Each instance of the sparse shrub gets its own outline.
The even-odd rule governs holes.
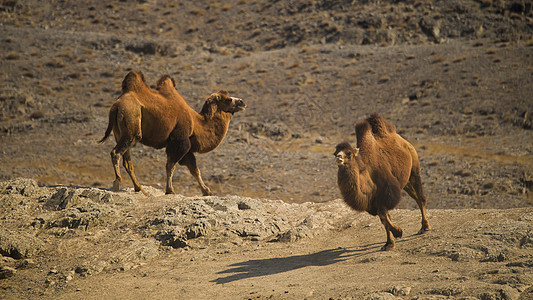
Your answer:
[[[30,119],[40,119],[44,117],[44,113],[43,112],[39,110],[40,111],[35,111],[29,115]]]
[[[431,61],[435,64],[436,63],[441,63],[445,62],[445,58],[441,56],[436,55],[434,56],[433,56]]]
[[[196,16],[201,16],[205,15],[206,11],[202,9],[194,9],[190,11],[190,13]]]
[[[222,10],[224,11],[228,11],[233,7],[229,4],[225,4],[222,6]]]
[[[50,61],[45,64],[45,66],[49,67],[58,68],[62,68],[66,66],[65,62],[61,59],[60,58],[56,58],[56,59]]]
[[[390,79],[390,77],[386,75],[381,76],[378,80],[378,83],[385,83],[389,81]]]
[[[20,58],[20,54],[16,52],[9,52],[6,56],[5,58],[8,60],[15,60]]]
[[[37,87],[37,94],[41,95],[42,96],[48,96],[52,95],[53,91],[47,86],[42,84],[39,84]]]
[[[491,7],[493,5],[493,1],[491,0],[478,0],[478,1],[481,5],[483,7]]]
[[[466,60],[467,58],[466,56],[463,56],[455,58],[453,60],[454,63],[458,63]]]

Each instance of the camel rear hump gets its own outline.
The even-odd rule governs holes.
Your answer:
[[[396,132],[396,127],[392,124],[383,119],[378,113],[374,113],[370,116],[366,120],[370,125],[372,129],[372,133],[376,136],[379,137],[383,137],[390,134],[395,134]]]
[[[156,89],[159,90],[175,89],[176,86],[175,83],[174,79],[172,78],[167,74],[168,75],[164,75],[159,78],[156,84]]]
[[[146,83],[144,75],[141,71],[136,70],[132,70],[126,75],[122,83],[122,94],[124,94],[130,92],[138,92],[144,90],[148,90],[150,89]]]

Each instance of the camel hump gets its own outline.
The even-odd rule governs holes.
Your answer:
[[[162,76],[161,76],[157,82],[156,87],[157,90],[160,90],[170,88],[175,88],[176,87],[174,79],[172,78],[167,74]]]
[[[356,124],[356,131],[357,147],[360,148],[364,149],[368,148],[369,144],[374,138],[372,133],[372,129],[371,124],[367,121],[366,120]]]
[[[392,124],[386,121],[377,113],[373,113],[371,116],[366,119],[366,120],[370,126],[373,134],[378,137],[382,137],[387,136],[387,135],[396,133],[396,127]]]
[[[124,94],[132,91],[137,92],[143,89],[149,89],[148,85],[146,83],[144,75],[141,71],[137,70],[133,70],[129,72],[128,73],[122,83],[122,93]]]

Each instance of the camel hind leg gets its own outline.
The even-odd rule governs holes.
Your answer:
[[[115,137],[118,142],[110,154],[115,174],[115,180],[113,183],[113,191],[119,191],[122,180],[119,164],[121,158],[123,158],[123,164],[126,170],[130,176],[133,182],[136,191],[141,191],[145,193],[143,189],[140,186],[133,172],[133,165],[131,161],[130,148],[134,146],[136,142],[140,140],[140,125],[138,129],[139,134],[131,135],[133,134],[123,134],[122,136],[117,132],[115,132]],[[121,132],[129,132],[124,130]]]
[[[417,170],[413,169],[411,175],[407,184],[404,189],[417,203],[421,212],[421,218],[422,216],[421,224],[421,228],[419,234],[425,233],[430,230],[430,226],[426,214],[426,206],[427,200],[423,192],[422,185],[419,168]]]
[[[132,164],[130,150],[129,148],[123,155],[123,165],[130,177],[133,183],[135,192],[139,192],[139,191],[146,195],[148,194],[145,191],[141,186],[135,176],[134,171],[133,162]]]
[[[211,191],[205,184],[202,179],[200,171],[197,165],[195,157],[193,153],[189,152],[183,157],[179,163],[181,165],[186,165],[189,170],[191,174],[196,180],[200,186],[203,195],[206,196],[210,196],[214,195]]]
[[[133,139],[125,137],[121,137],[118,141],[116,146],[113,149],[110,154],[115,174],[115,179],[113,183],[113,191],[120,191],[120,186],[122,182],[122,178],[120,172],[120,168],[119,163],[121,158],[125,153],[129,151],[129,149],[133,144]]]

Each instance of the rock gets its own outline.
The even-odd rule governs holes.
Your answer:
[[[2,193],[5,194],[20,194],[24,196],[29,197],[33,195],[36,191],[38,187],[37,183],[32,179],[22,178],[18,178],[7,182],[7,183],[3,189]]]
[[[75,273],[80,275],[81,276],[85,277],[86,276],[91,275],[89,267],[85,266],[82,265],[75,268]]]
[[[208,222],[204,220],[200,220],[196,222],[189,225],[185,228],[185,234],[187,237],[187,239],[193,239],[201,236],[205,236],[209,230],[210,226],[212,225]]]
[[[390,293],[386,292],[382,292],[380,293],[375,293],[371,294],[366,297],[366,300],[391,300],[400,299]]]
[[[444,288],[440,288],[434,289],[429,291],[430,294],[448,296],[456,296],[462,293],[463,292],[463,288],[459,286],[452,286]]]
[[[247,203],[243,201],[242,201],[238,203],[238,209],[240,210],[244,210],[251,209],[250,205]]]
[[[16,270],[12,268],[4,266],[3,266],[1,267],[0,268],[0,279],[5,279],[14,276],[16,272]]]
[[[32,266],[35,265],[35,261],[31,259],[24,259],[17,264],[16,268],[19,269],[24,269]]]
[[[113,201],[112,195],[108,192],[99,189],[91,188],[90,189],[86,189],[82,190],[79,194],[80,197],[84,197],[89,199],[93,202],[98,203],[109,203]]]
[[[505,287],[501,289],[494,292],[487,292],[480,295],[480,300],[515,300],[519,299],[520,295],[516,290],[510,287]]]
[[[397,286],[393,287],[386,292],[388,292],[396,296],[407,296],[409,295],[411,291],[411,287],[407,286]]]
[[[277,238],[272,241],[287,242],[294,242],[303,238],[305,238],[310,237],[311,233],[309,228],[306,226],[298,226],[280,234],[279,234]]]
[[[6,256],[13,257],[11,258],[20,259],[30,257],[34,255],[40,251],[42,247],[42,242],[38,239],[34,237],[24,233],[20,232],[16,234],[8,230],[4,230],[0,229],[0,254]]]
[[[77,196],[75,196],[75,190],[70,190],[70,191],[66,188],[60,188],[56,193],[52,195],[45,205],[45,207],[51,210],[62,210],[68,207],[69,207],[73,206],[75,201],[76,201]]]
[[[158,240],[165,246],[170,246],[175,249],[187,247],[188,245],[186,236],[183,234],[179,228],[173,228],[171,229],[158,231],[154,236],[156,240]]]

